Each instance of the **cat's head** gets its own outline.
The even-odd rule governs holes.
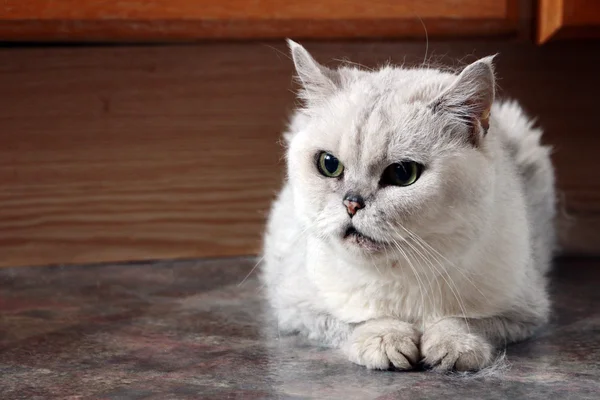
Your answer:
[[[494,98],[494,75],[490,57],[474,62],[457,75],[432,69],[403,69],[389,66],[373,71],[344,67],[334,70],[318,64],[302,46],[290,41],[290,47],[301,88],[300,97],[304,105],[292,121],[288,135],[288,174],[293,192],[295,213],[304,223],[307,230],[353,257],[376,257],[405,251],[412,246],[424,246],[417,237],[426,239],[472,240],[485,221],[493,177],[493,153],[489,151],[488,134],[490,111]]]

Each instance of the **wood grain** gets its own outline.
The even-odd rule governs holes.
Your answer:
[[[538,43],[544,43],[552,40],[564,38],[589,38],[600,37],[600,2],[595,0],[540,0],[538,10]]]
[[[321,38],[344,37],[424,37],[423,23],[431,36],[494,35],[515,33],[517,29],[517,0],[423,0],[419,1],[359,0],[314,0],[301,2],[284,0],[225,0],[111,0],[107,1],[53,0],[5,0],[0,7],[0,40],[24,41],[163,41],[226,38],[268,38],[292,36]]]
[[[294,102],[291,90],[291,63],[284,54],[284,46],[280,42],[269,45],[253,43],[216,43],[193,46],[0,49],[0,205],[0,266],[219,256],[254,254],[259,249],[264,217],[284,174],[278,138]],[[546,141],[554,145],[560,187],[565,196],[570,229],[561,231],[567,252],[600,254],[600,174],[597,151],[600,140],[596,120],[598,76],[596,67],[600,62],[600,45],[554,45],[542,48],[497,42],[431,42],[429,59],[456,66],[480,56],[498,52],[498,74],[503,94],[518,98],[546,130]],[[307,43],[307,47],[322,61],[343,57],[372,66],[388,61],[422,63],[423,43],[383,42],[338,43]]]

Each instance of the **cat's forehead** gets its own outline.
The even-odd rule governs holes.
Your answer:
[[[455,78],[452,74],[446,74],[433,70],[409,70],[387,69],[374,73],[370,73],[353,82],[349,82],[336,98],[332,99],[333,108],[337,111],[331,114],[331,123],[346,125],[344,133],[362,133],[363,136],[371,134],[380,137],[384,132],[399,134],[405,132],[414,124],[419,124],[419,119],[428,116],[423,110],[452,83]]]
[[[379,71],[372,72],[358,71],[345,71],[347,75],[341,88],[328,102],[315,113],[322,126],[335,133],[341,127],[345,133],[357,130],[374,131],[397,128],[405,122],[410,121],[417,110],[425,107],[445,90],[454,80],[456,76],[433,70],[404,70],[396,68],[385,68]]]
[[[389,106],[408,104],[419,102],[430,102],[436,97],[456,79],[456,75],[433,69],[407,69],[388,67],[375,71],[364,72],[360,74],[351,74],[345,80],[344,90],[354,96],[364,95],[381,98],[385,104],[386,99]],[[349,73],[342,70],[339,72],[343,75]]]

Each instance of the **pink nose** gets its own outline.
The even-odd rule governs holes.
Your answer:
[[[352,193],[348,193],[344,198],[343,203],[346,207],[348,213],[351,217],[355,215],[358,210],[365,207],[364,199],[360,196]]]
[[[362,208],[361,204],[358,204],[360,203],[354,201],[344,200],[343,204],[346,206],[348,212],[351,216],[355,215],[358,210]]]

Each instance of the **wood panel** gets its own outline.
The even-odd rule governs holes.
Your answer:
[[[565,38],[589,38],[600,37],[600,1],[594,0],[540,0],[538,11],[538,43],[544,43],[550,40]]]
[[[5,0],[0,7],[0,40],[25,41],[157,41],[217,38],[270,38],[287,36],[325,38],[330,37],[424,37],[423,23],[431,35],[492,35],[515,33],[517,26],[517,0],[423,0],[419,1],[361,0],[311,0],[302,2],[283,0],[127,0],[91,1],[69,0]]]
[[[206,44],[194,46],[140,47],[0,48],[0,231],[0,266],[219,256],[254,254],[259,247],[264,216],[284,174],[278,138],[294,99],[290,90],[292,69],[282,43],[267,45],[252,43]],[[501,92],[519,98],[547,131],[546,140],[555,146],[555,160],[571,228],[561,230],[564,248],[571,253],[600,253],[600,172],[597,153],[600,142],[596,117],[600,45],[535,46],[488,42],[431,42],[428,59],[454,66],[497,51]],[[391,61],[422,63],[425,45],[421,43],[383,42],[339,43],[307,43],[318,59],[346,58],[372,66]]]

